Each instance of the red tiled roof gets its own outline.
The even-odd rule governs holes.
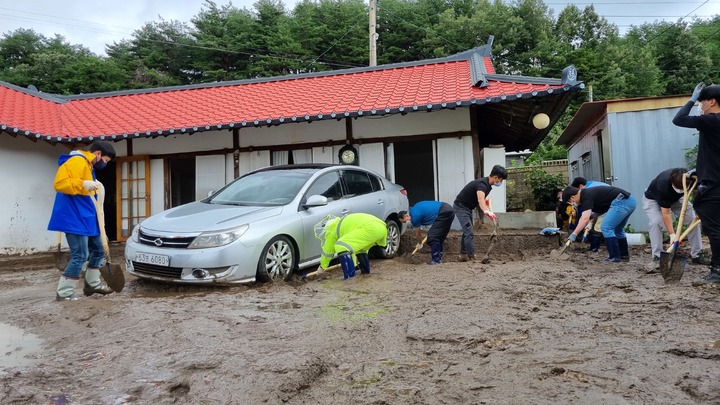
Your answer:
[[[483,57],[484,80],[480,87],[473,86],[470,60],[442,60],[423,63],[330,72],[325,74],[292,76],[260,80],[222,83],[64,97],[46,95],[0,83],[0,129],[52,141],[79,141],[91,137],[112,138],[127,136],[143,136],[234,127],[254,126],[354,116],[393,113],[446,108],[506,100],[568,90],[573,87],[556,79],[532,78],[496,75],[489,57]]]

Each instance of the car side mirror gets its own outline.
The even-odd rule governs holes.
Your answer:
[[[303,206],[306,208],[320,206],[324,206],[328,204],[328,202],[327,197],[320,195],[310,195],[304,205]]]
[[[213,195],[214,191],[215,190],[212,190],[207,193],[207,197],[211,197]]]

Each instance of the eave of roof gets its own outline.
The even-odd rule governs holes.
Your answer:
[[[371,67],[238,81],[68,96],[49,95],[0,82],[0,130],[53,142],[85,142],[97,139],[117,140],[140,137],[150,137],[224,129],[278,125],[286,123],[428,111],[532,98],[578,90],[584,86],[581,82],[566,83],[558,79],[502,75],[495,74],[489,55],[489,44],[478,48],[444,58]]]

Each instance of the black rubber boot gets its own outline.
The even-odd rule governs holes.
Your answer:
[[[351,255],[346,253],[339,255],[338,259],[341,265],[345,279],[351,278],[355,276],[355,266]]]
[[[357,253],[358,266],[362,274],[370,274],[370,265],[369,258],[367,253],[359,253],[358,255]]]
[[[599,247],[601,243],[601,238],[599,234],[594,234],[594,233],[590,235],[590,251],[597,253],[599,249]]]
[[[431,249],[431,261],[427,263],[431,265],[436,265],[441,263],[443,247],[441,243],[434,243],[430,245]]]
[[[619,249],[619,256],[622,262],[623,261],[629,261],[630,257],[629,256],[629,248],[627,240],[627,238],[617,238],[618,245]]]
[[[618,239],[614,237],[608,237],[604,239],[609,253],[609,257],[604,261],[611,262],[619,262],[621,261],[620,257]]]
[[[694,282],[693,285],[701,285],[720,284],[720,266],[716,265],[712,265],[710,269],[710,273],[703,277],[703,279],[697,282]]]

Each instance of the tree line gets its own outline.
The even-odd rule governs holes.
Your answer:
[[[29,29],[20,29],[3,34],[0,40],[0,80],[24,87],[32,84],[45,93],[75,94],[256,78],[368,66],[368,6],[364,0],[302,0],[290,10],[279,0],[258,0],[250,10],[207,0],[190,22],[161,19],[146,23],[125,40],[106,45],[107,56],[96,55],[81,45],[68,43],[61,35],[49,38]],[[720,17],[704,20],[648,23],[632,27],[622,36],[618,27],[597,14],[593,6],[566,5],[557,15],[541,0],[514,0],[508,3],[498,0],[383,0],[378,3],[377,40],[378,64],[412,61],[446,56],[485,44],[490,35],[494,36],[492,51],[497,73],[558,78],[563,68],[573,63],[578,69],[578,78],[586,83],[586,92],[579,101],[589,100],[591,88],[594,100],[690,93],[697,82],[715,83],[720,73],[713,61],[720,57]],[[549,155],[565,153],[551,147],[552,136],[540,147]],[[578,107],[578,103],[570,107],[565,122]]]

